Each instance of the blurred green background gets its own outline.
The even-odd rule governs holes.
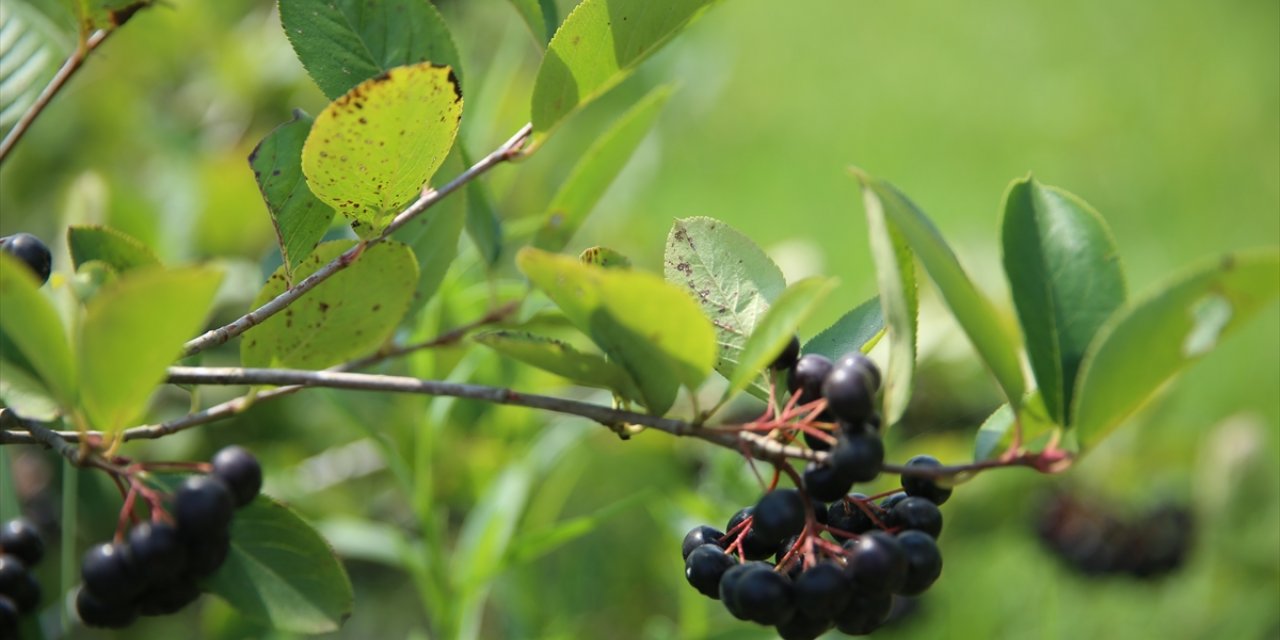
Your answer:
[[[1280,4],[1270,0],[1032,3],[1004,0],[945,7],[936,3],[806,0],[788,3],[722,2],[620,88],[570,122],[536,155],[487,178],[509,231],[540,214],[575,159],[614,115],[655,83],[676,82],[679,88],[652,134],[569,249],[605,244],[656,270],[672,218],[706,214],[730,222],[766,248],[792,280],[818,272],[840,277],[841,286],[803,331],[810,336],[874,291],[863,215],[850,164],[892,181],[930,213],[974,279],[1008,310],[997,236],[998,208],[1008,182],[1027,173],[1081,195],[1109,220],[1136,296],[1186,266],[1228,250],[1280,242]],[[476,607],[474,636],[486,638],[769,638],[685,585],[677,543],[694,523],[720,524],[759,495],[753,478],[733,453],[646,433],[625,442],[598,427],[510,408],[320,391],[258,407],[237,419],[124,451],[145,459],[202,458],[225,443],[240,442],[259,452],[270,470],[269,488],[338,539],[356,587],[356,611],[338,638],[425,637],[434,620]],[[879,637],[1034,638],[1278,638],[1280,629],[1280,314],[1274,306],[1182,377],[1140,416],[1064,476],[1048,478],[1017,469],[985,475],[961,487],[946,507],[943,577],[910,615],[875,634]],[[71,222],[107,222],[149,242],[169,262],[218,259],[233,273],[218,319],[242,313],[272,263],[273,235],[244,157],[295,106],[316,114],[326,103],[293,56],[270,1],[174,1],[139,14],[100,51],[40,120],[0,173],[0,234],[29,231],[52,240]],[[1159,582],[1083,578],[1040,548],[1030,517],[1049,487],[1067,487],[1134,514],[1164,499],[1190,504],[1196,514],[1195,549],[1184,569]],[[508,567],[476,601],[424,604],[407,573],[377,554],[378,539],[354,530],[374,521],[413,538],[422,532],[423,512],[438,525],[424,552],[444,573],[457,572],[455,544],[468,545],[467,517],[478,501],[505,514],[516,541],[621,501],[623,509],[565,547]],[[507,1],[440,1],[465,61],[464,143],[477,155],[493,147],[524,123],[539,50]],[[998,402],[994,385],[926,284],[917,396],[903,428],[887,437],[891,460],[929,451],[949,462],[967,461],[975,428]],[[414,358],[407,371],[577,395],[558,381],[479,353],[453,349]],[[491,290],[469,249],[410,334],[425,336],[476,317]],[[286,638],[243,621],[211,597],[181,616],[143,623],[118,637]],[[55,527],[59,464],[36,450],[9,450],[31,513]],[[99,478],[81,477],[80,545],[109,536],[117,500]],[[387,462],[394,453],[417,465],[416,485],[399,484]],[[190,399],[177,392],[157,397],[156,418],[180,414]],[[499,291],[518,290],[510,267],[498,269]],[[235,347],[213,353],[207,361],[234,363]],[[55,586],[57,567],[45,567],[42,580]],[[73,637],[112,637],[76,629]]]

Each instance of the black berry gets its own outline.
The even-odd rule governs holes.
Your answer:
[[[230,535],[224,530],[216,536],[189,541],[186,556],[186,572],[194,578],[204,578],[212,575],[222,566],[229,554],[230,548]]]
[[[685,567],[685,576],[690,585],[703,594],[714,599],[719,599],[719,589],[722,576],[737,563],[732,557],[725,553],[723,549],[713,544],[703,544],[692,551],[686,560]]]
[[[0,595],[9,598],[14,604],[20,613],[28,613],[34,610],[39,603],[41,594],[40,586],[24,564],[14,556],[5,554],[0,556]]]
[[[803,476],[803,483],[807,492],[814,498],[822,501],[831,502],[839,500],[847,494],[852,486],[853,482],[837,473],[834,467],[816,462],[811,462],[806,466]]]
[[[146,616],[153,616],[170,615],[176,613],[199,597],[200,591],[194,578],[187,575],[183,575],[169,581],[155,585],[140,596],[138,600],[138,609],[140,614]]]
[[[739,586],[742,580],[752,572],[761,571],[773,572],[768,564],[761,562],[747,562],[731,567],[722,575],[719,590],[720,598],[731,615],[741,620],[748,620],[747,610],[738,603]]]
[[[851,594],[851,584],[842,566],[826,560],[804,571],[794,582],[794,589],[798,611],[814,618],[829,620],[843,610]]]
[[[107,604],[122,604],[132,601],[146,586],[136,570],[126,546],[112,543],[103,543],[90,548],[84,555],[81,565],[81,575],[86,589],[91,592],[96,599]]]
[[[770,541],[763,538],[756,532],[753,525],[752,529],[743,537],[741,548],[746,559],[753,560],[762,560],[772,555],[778,550],[781,541]],[[739,511],[731,518],[726,527],[726,532],[730,532],[754,512],[754,507],[745,507]]]
[[[841,500],[831,504],[828,510],[828,525],[839,530],[855,534],[860,534],[876,528],[874,521],[857,505],[845,500]],[[866,498],[861,494],[853,494],[852,498]]]
[[[802,611],[797,611],[797,613],[784,623],[777,625],[776,629],[780,637],[784,640],[814,640],[830,628],[831,624],[828,619],[810,617]]]
[[[942,513],[934,503],[922,497],[910,496],[897,503],[889,513],[889,526],[910,530],[918,530],[936,539],[942,530],[943,522]]]
[[[881,501],[879,505],[882,510],[887,512],[892,510],[897,504],[909,497],[905,492],[897,492],[885,498]]]
[[[941,554],[934,539],[921,531],[906,531],[898,534],[898,541],[902,548],[907,562],[906,580],[896,593],[903,595],[916,595],[922,593],[930,587],[941,574],[943,563]]]
[[[836,447],[830,453],[829,461],[841,477],[853,483],[860,482],[868,482],[877,478],[884,459],[884,448],[881,439],[875,436],[848,437],[844,434],[840,434]]]
[[[822,397],[822,384],[832,369],[833,363],[827,357],[817,354],[807,354],[799,358],[794,367],[789,370],[788,377],[788,388],[794,394],[799,394],[799,402],[806,403],[814,401]]]
[[[0,553],[17,557],[28,568],[33,567],[40,561],[44,553],[44,544],[35,526],[24,518],[17,518],[4,524],[0,529]]]
[[[761,498],[754,511],[753,530],[763,541],[780,543],[788,537],[799,534],[805,524],[805,514],[804,497],[795,489],[780,489],[769,492]]]
[[[11,638],[19,638],[18,632],[19,618],[20,614],[15,602],[6,596],[0,595],[0,638],[7,640]]]
[[[36,276],[42,286],[47,281],[51,273],[51,254],[47,246],[37,237],[28,233],[19,233],[13,235],[0,238],[0,250],[15,257],[27,265]]]
[[[821,393],[827,400],[829,410],[844,421],[857,425],[862,425],[873,412],[875,391],[878,385],[878,375],[873,364],[864,356],[855,353],[843,357],[834,365],[822,384]]]
[[[253,501],[262,488],[262,470],[257,460],[248,450],[238,446],[229,446],[219,451],[212,459],[212,475],[225,483],[232,493],[236,507],[242,507]]]
[[[840,632],[851,635],[866,635],[878,628],[888,619],[892,606],[893,598],[888,594],[872,594],[855,592],[843,611],[834,620],[835,626]]]
[[[772,626],[784,622],[793,615],[795,610],[793,585],[787,577],[770,569],[765,564],[766,570],[753,570],[742,576],[736,583],[733,594],[736,604],[745,614],[748,619],[759,624]]]
[[[173,505],[173,512],[180,535],[189,539],[214,537],[219,533],[227,530],[232,517],[234,506],[232,495],[226,485],[220,480],[214,477],[201,475],[187,478],[176,492]]]
[[[128,626],[136,620],[138,614],[136,606],[129,604],[109,603],[102,600],[82,585],[77,591],[75,599],[76,612],[82,623],[89,627],[112,628],[123,628]]]
[[[797,336],[793,336],[774,361],[769,367],[776,371],[790,370],[797,362],[800,350],[800,344]]]
[[[864,533],[856,539],[845,542],[845,548],[849,554],[848,572],[851,580],[855,586],[867,593],[892,593],[901,588],[906,578],[907,565],[905,552],[895,537],[878,530]]]
[[[945,503],[952,493],[952,489],[939,486],[934,478],[903,473],[901,479],[903,489],[909,495],[922,497],[938,505]],[[908,460],[906,467],[938,468],[942,466],[939,460],[931,456],[925,455],[919,455]]]
[[[151,585],[172,579],[182,572],[186,565],[187,549],[174,526],[163,522],[145,522],[132,528],[128,535],[129,550],[135,568],[142,578]]]
[[[682,557],[687,559],[694,549],[704,544],[714,544],[721,545],[724,533],[712,527],[705,525],[699,525],[688,532],[682,542]]]

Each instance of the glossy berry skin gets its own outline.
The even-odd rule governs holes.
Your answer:
[[[687,582],[704,595],[714,599],[720,599],[719,590],[721,579],[726,571],[738,564],[734,558],[725,553],[723,549],[713,544],[704,544],[693,550],[685,561],[685,574]]]
[[[724,604],[729,613],[740,620],[748,620],[747,610],[739,604],[737,598],[741,581],[751,573],[759,571],[773,571],[769,564],[761,562],[748,562],[732,566],[722,575],[719,588],[720,599]]]
[[[790,580],[784,575],[770,569],[752,571],[742,576],[735,584],[732,595],[735,599],[736,604],[748,619],[759,624],[772,626],[784,622],[795,613],[794,588]]]
[[[892,596],[888,594],[872,594],[855,592],[843,611],[835,617],[834,622],[837,629],[842,633],[850,635],[866,635],[878,628],[888,619],[892,606]]]
[[[19,638],[18,631],[20,614],[16,604],[13,600],[5,596],[0,595],[0,638],[7,640],[11,638]]]
[[[98,600],[106,604],[122,604],[132,601],[145,587],[145,583],[139,575],[129,555],[127,546],[110,543],[103,543],[90,548],[85,554],[81,563],[81,575],[85,588]]]
[[[909,496],[896,504],[890,512],[888,517],[890,526],[910,530],[917,530],[923,532],[936,539],[942,530],[943,524],[943,517],[941,512],[935,504],[924,498],[913,496]]]
[[[798,535],[805,525],[805,498],[795,489],[777,489],[764,495],[754,509],[753,531],[765,542],[781,542],[791,536]]]
[[[20,233],[0,238],[0,250],[13,256],[28,266],[42,285],[47,282],[51,272],[51,254],[47,246],[37,237],[28,233]]]
[[[82,585],[77,591],[75,599],[75,606],[77,614],[83,624],[90,627],[105,628],[123,628],[132,624],[138,617],[137,607],[131,604],[127,605],[107,603],[97,597]]]
[[[797,610],[813,618],[829,620],[845,608],[852,591],[852,586],[842,566],[830,561],[823,561],[802,572],[794,581],[794,588]]]
[[[827,401],[829,410],[839,418],[851,424],[862,425],[873,412],[875,391],[878,383],[878,374],[870,372],[867,366],[874,368],[868,359],[859,355],[849,354],[836,363],[822,383],[821,392]]]
[[[797,613],[784,623],[777,625],[776,630],[782,640],[814,640],[820,636],[832,626],[828,619],[811,617],[801,611],[797,611]]]
[[[706,525],[699,525],[688,532],[682,542],[682,558],[687,559],[694,549],[704,544],[713,544],[720,545],[725,533]]]
[[[40,586],[24,564],[13,555],[0,555],[0,596],[9,598],[15,605],[19,613],[25,614],[34,610],[39,603],[41,594]]]
[[[775,360],[769,367],[775,371],[781,371],[790,370],[797,362],[801,347],[797,336],[793,336]]]
[[[884,511],[889,512],[899,503],[909,497],[905,492],[897,492],[883,499],[879,504],[880,508]]]
[[[855,540],[848,541],[844,545],[849,554],[847,571],[854,586],[866,593],[893,593],[902,587],[906,578],[907,564],[905,553],[897,539],[891,535],[878,530],[865,533]]]
[[[17,557],[28,568],[34,567],[41,559],[44,553],[44,543],[34,525],[29,521],[23,518],[17,518],[5,523],[0,529],[0,553]]]
[[[752,530],[748,532],[742,542],[741,547],[746,558],[750,560],[763,560],[774,554],[778,550],[781,541],[771,541],[763,539],[755,530],[753,525]],[[726,527],[726,535],[754,512],[754,507],[745,507],[731,518]]]
[[[173,504],[173,513],[180,534],[187,539],[201,539],[214,537],[227,530],[233,514],[234,504],[231,492],[222,481],[211,476],[193,476],[186,479],[175,493]]]
[[[834,362],[834,367],[839,368],[856,368],[861,370],[865,374],[872,392],[873,393],[879,389],[881,382],[881,374],[876,364],[862,353],[858,351],[854,351],[843,356]]]
[[[213,468],[212,475],[222,481],[230,490],[237,508],[247,505],[259,494],[262,486],[262,469],[256,458],[245,448],[233,445],[222,449],[211,460]]]
[[[152,584],[163,582],[174,578],[186,568],[187,548],[173,525],[162,522],[144,522],[132,528],[128,536],[129,552],[132,557],[134,567],[145,582]]]
[[[837,473],[834,467],[811,461],[805,468],[803,476],[803,483],[806,490],[814,499],[830,502],[837,501],[847,495],[853,484],[852,480],[848,479]]]
[[[940,576],[943,565],[941,554],[934,539],[921,531],[905,531],[898,535],[898,541],[904,552],[907,562],[906,580],[896,593],[903,595],[918,595],[928,589]]]
[[[873,481],[878,475],[884,460],[884,449],[881,438],[874,436],[848,437],[842,434],[839,438],[836,446],[830,454],[829,461],[841,477],[853,483]]]
[[[901,481],[903,489],[908,495],[922,497],[932,502],[936,505],[942,505],[952,495],[952,489],[939,486],[934,479],[921,476],[902,474]],[[926,455],[919,455],[908,460],[906,466],[911,467],[937,468],[943,466],[936,458]]]
[[[799,403],[811,402],[822,397],[822,384],[831,370],[833,365],[830,359],[818,354],[807,354],[800,357],[794,366],[789,370],[787,383],[790,391],[794,394],[800,393]]]
[[[836,529],[851,533],[860,534],[877,528],[874,522],[858,505],[842,500],[832,503],[828,510],[828,525]],[[861,494],[852,494],[856,498],[866,498]]]

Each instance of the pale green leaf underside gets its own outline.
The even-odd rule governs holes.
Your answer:
[[[791,285],[778,297],[763,315],[744,344],[740,356],[740,361],[734,370],[725,393],[727,399],[754,381],[759,384],[763,374],[795,335],[800,325],[835,286],[835,282],[829,278],[811,277]]]
[[[84,263],[96,260],[105,263],[117,272],[122,274],[135,268],[159,265],[159,260],[149,247],[140,241],[118,230],[98,225],[86,225],[82,226],[69,226],[68,231],[68,245],[74,268],[78,270]]]
[[[895,228],[888,223],[882,202],[871,189],[864,187],[863,194],[869,232],[869,239],[876,275],[880,303],[889,341],[889,360],[885,373],[883,387],[883,418],[886,426],[896,424],[905,411],[911,397],[915,364],[917,320],[919,304],[913,257],[905,241]]]
[[[504,355],[565,378],[581,386],[609,389],[630,400],[641,401],[640,393],[625,370],[597,354],[582,352],[561,341],[524,332],[510,331],[495,331],[481,334],[473,338],[478,342]]]

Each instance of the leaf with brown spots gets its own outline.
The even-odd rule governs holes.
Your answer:
[[[380,234],[399,211],[418,196],[445,159],[457,135],[462,111],[462,100],[458,84],[450,69],[426,63],[396,68],[364,82],[330,104],[316,117],[302,150],[302,171],[313,194],[350,220],[359,235],[366,238]]]
[[[414,255],[407,245],[388,240],[369,247],[348,267],[326,280],[285,310],[246,332],[241,343],[241,363],[248,367],[282,367],[306,369],[321,369],[372,351],[388,340],[411,304],[418,278],[418,269]],[[294,276],[303,279],[353,246],[351,240],[324,242],[295,269]],[[270,278],[251,305],[256,308],[284,292],[287,288],[281,267]]]
[[[330,225],[334,214],[332,208],[317,199],[310,190],[302,174],[301,165],[302,148],[314,120],[302,110],[295,110],[293,120],[277,127],[261,141],[249,157],[250,164],[269,212],[283,259],[289,273],[314,249]]]

